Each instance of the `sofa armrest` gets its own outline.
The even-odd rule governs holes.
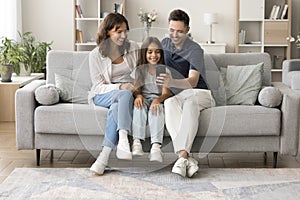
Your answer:
[[[299,71],[300,73],[300,59],[290,59],[288,60],[284,60],[282,66],[282,82],[288,85],[289,87],[291,84],[291,78],[292,77],[288,76],[289,72],[294,71]]]
[[[278,82],[272,82],[273,86],[277,88],[282,92],[283,96],[282,103],[280,107],[282,115],[281,122],[281,130],[280,149],[280,153],[284,155],[297,155],[298,151],[299,140],[300,106],[300,96],[299,96],[291,89],[286,85],[284,83]]]
[[[16,128],[16,139],[17,149],[34,149],[34,111],[38,104],[35,99],[35,90],[40,86],[45,84],[47,82],[44,80],[34,80],[34,81],[17,90],[15,94],[15,104],[16,122],[15,120]]]

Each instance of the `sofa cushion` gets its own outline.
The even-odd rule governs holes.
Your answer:
[[[35,111],[35,132],[44,133],[74,134],[83,135],[104,135],[106,123],[107,108],[96,106],[91,106],[87,104],[78,104],[64,103],[60,103],[50,106],[39,106]]]
[[[259,93],[258,98],[258,102],[262,105],[268,107],[275,107],[280,105],[282,101],[282,94],[278,88],[272,87],[264,87]]]
[[[55,76],[55,85],[58,90],[59,94],[59,96],[62,102],[66,102],[77,103],[87,104],[88,100],[87,100],[89,88],[88,86],[75,81],[67,77],[56,73]]]
[[[51,105],[55,104],[59,102],[59,94],[55,86],[56,85],[51,84],[47,84],[39,87],[35,90],[35,98],[37,101],[39,103],[43,105]]]
[[[223,78],[226,94],[227,105],[254,105],[257,99],[258,94],[262,86],[263,67],[264,63],[259,63],[255,65],[236,66],[230,65],[226,68],[228,69],[221,68],[221,74]]]
[[[278,136],[280,133],[281,115],[281,111],[276,108],[269,108],[257,105],[253,106],[239,105],[234,105],[232,106],[223,106],[215,107],[203,110],[200,114],[198,136],[215,136],[217,137],[221,135],[224,136]]]

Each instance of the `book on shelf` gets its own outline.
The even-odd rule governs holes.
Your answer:
[[[281,19],[285,19],[288,7],[288,4],[283,4],[281,5],[273,5],[269,18],[270,19],[274,20]]]
[[[279,5],[276,5],[276,7],[273,17],[272,15],[272,20],[276,20],[279,13],[280,7]]]
[[[245,40],[246,32],[244,29],[241,29],[239,33],[239,44],[245,44]]]
[[[80,18],[83,18],[84,17],[83,14],[82,10],[80,5],[75,5],[75,8],[77,12],[77,16]]]
[[[83,35],[81,30],[77,29],[76,30],[76,42],[79,43],[83,43]]]
[[[288,8],[288,4],[284,4],[283,9],[281,14],[280,19],[285,19],[287,14]]]
[[[274,17],[277,6],[278,5],[273,5],[272,9],[269,16],[269,19],[273,19]]]

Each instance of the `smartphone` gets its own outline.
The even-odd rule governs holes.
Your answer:
[[[156,65],[156,76],[160,76],[160,74],[166,73],[166,66],[162,65],[158,65],[157,67]]]

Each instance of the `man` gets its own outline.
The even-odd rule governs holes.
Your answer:
[[[165,53],[165,63],[171,70],[173,74],[161,74],[157,79],[157,83],[163,85],[170,87],[173,87],[172,92],[176,94],[175,96],[170,98],[165,101],[165,113],[166,127],[172,139],[175,152],[178,156],[178,159],[175,163],[171,171],[184,177],[186,176],[191,177],[199,170],[197,161],[189,156],[192,145],[198,130],[199,116],[201,110],[214,106],[215,102],[205,82],[205,75],[203,51],[201,47],[187,36],[190,29],[189,24],[189,17],[187,13],[178,9],[171,12],[169,16],[169,38],[163,38],[162,43]]]

